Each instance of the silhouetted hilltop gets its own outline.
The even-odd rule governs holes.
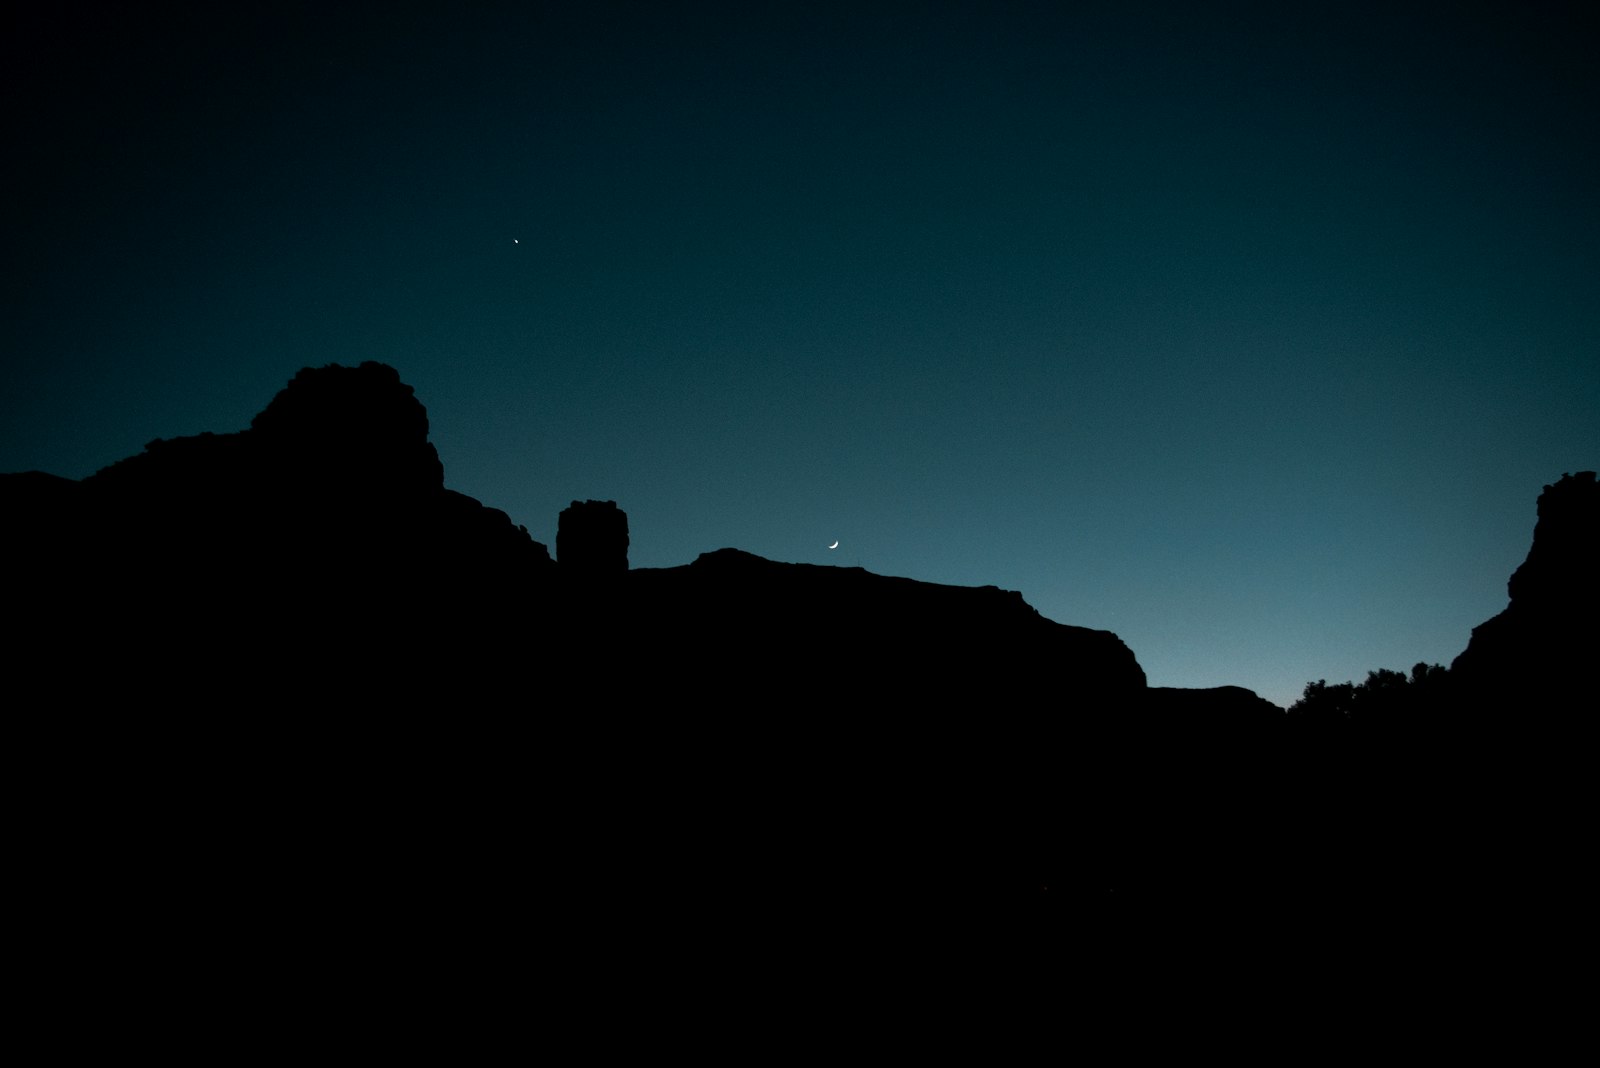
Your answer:
[[[703,650],[734,666],[741,675],[785,678],[784,688],[839,693],[843,681],[859,689],[851,696],[955,698],[958,694],[1003,705],[1026,699],[1020,688],[1029,683],[1046,685],[1064,710],[1085,708],[1092,700],[1136,700],[1146,680],[1132,652],[1112,633],[1058,624],[1041,616],[1014,591],[948,586],[874,574],[861,569],[773,562],[735,549],[721,549],[678,568],[633,571],[629,577],[633,623],[640,635],[658,635],[677,658]]]
[[[343,582],[369,578],[379,581],[420,578],[440,561],[483,582],[501,572],[515,576],[548,563],[548,553],[503,513],[445,489],[443,467],[428,437],[427,413],[393,368],[369,361],[354,369],[335,365],[301,370],[243,432],[152,441],[140,455],[115,463],[84,480],[83,505],[93,526],[120,526],[136,537],[141,551],[170,556],[178,544],[186,554],[201,549],[209,565],[241,573],[266,569],[279,575],[336,568]]]
[[[1045,620],[1015,592],[941,586],[854,569],[778,563],[729,549],[678,568],[629,572],[627,515],[611,501],[576,501],[560,515],[557,562],[503,513],[444,487],[444,468],[428,436],[427,411],[392,367],[370,363],[300,370],[244,431],[151,441],[142,452],[76,482],[39,473],[0,476],[0,498],[13,518],[3,535],[18,576],[18,611],[54,621],[40,633],[68,634],[118,661],[139,660],[157,640],[191,648],[186,677],[203,693],[222,669],[267,674],[284,686],[311,660],[322,674],[342,669],[325,651],[336,646],[406,663],[440,685],[466,656],[491,677],[508,667],[485,661],[483,649],[545,648],[570,668],[606,671],[630,663],[649,670],[614,681],[638,702],[660,700],[651,672],[700,674],[704,695],[725,701],[820,698],[847,676],[858,691],[889,703],[952,698],[1017,703],[1025,687],[1048,687],[1052,712],[1100,714],[1145,703],[1144,675],[1132,652],[1113,634]],[[1255,695],[1158,691],[1147,696],[1150,708],[1252,708]],[[788,677],[780,691],[767,680]]]
[[[1276,722],[1282,718],[1284,710],[1246,688],[1236,685],[1201,689],[1161,687],[1150,689],[1146,696],[1148,708],[1161,713],[1218,722],[1225,718],[1235,723],[1257,725]]]

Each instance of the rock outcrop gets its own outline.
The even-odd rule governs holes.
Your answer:
[[[560,513],[556,541],[557,551],[556,558],[564,571],[581,576],[614,575],[628,570],[629,535],[626,514],[618,508],[615,501],[574,501]]]
[[[1600,640],[1600,552],[1600,488],[1594,471],[1585,471],[1544,487],[1537,504],[1537,518],[1530,552],[1508,581],[1509,606],[1473,630],[1470,642],[1450,667],[1452,687],[1459,703],[1472,703],[1486,712],[1568,706],[1581,694],[1593,690],[1589,666]]]
[[[370,361],[354,368],[335,365],[301,370],[250,423],[255,444],[275,458],[276,465],[297,479],[301,486],[317,484],[365,495],[420,496],[444,489],[444,468],[430,440],[427,412],[394,368]]]
[[[245,431],[151,441],[142,452],[76,482],[30,473],[0,480],[10,520],[0,535],[13,566],[10,603],[22,642],[40,665],[85,658],[101,664],[93,677],[180,704],[210,700],[234,687],[279,691],[347,684],[354,676],[376,694],[405,690],[406,679],[359,666],[367,658],[402,661],[438,681],[451,671],[441,654],[504,643],[515,604],[551,563],[547,550],[501,512],[443,487],[443,468],[429,439],[427,413],[392,367],[370,363],[301,370]]]

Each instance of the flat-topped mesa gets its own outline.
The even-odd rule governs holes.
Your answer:
[[[725,548],[677,568],[632,570],[628,582],[631,625],[652,636],[657,671],[668,664],[704,660],[718,664],[724,675],[769,700],[808,699],[855,708],[998,708],[1063,707],[1099,711],[1128,707],[1142,696],[1147,681],[1134,655],[1114,633],[1057,623],[1040,615],[1019,593],[996,588],[952,586],[876,574],[860,569],[780,562]]]

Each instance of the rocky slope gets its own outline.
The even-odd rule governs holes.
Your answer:
[[[1600,488],[1594,471],[1565,475],[1556,483],[1545,486],[1537,502],[1537,518],[1530,552],[1508,581],[1509,607],[1474,629],[1468,646],[1450,666],[1459,701],[1470,701],[1489,711],[1516,712],[1531,706],[1581,708],[1593,688],[1588,665],[1596,650],[1600,592]]]

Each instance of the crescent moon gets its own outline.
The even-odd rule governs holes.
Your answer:
[[[840,543],[836,539],[828,548],[831,550],[836,549]]]

